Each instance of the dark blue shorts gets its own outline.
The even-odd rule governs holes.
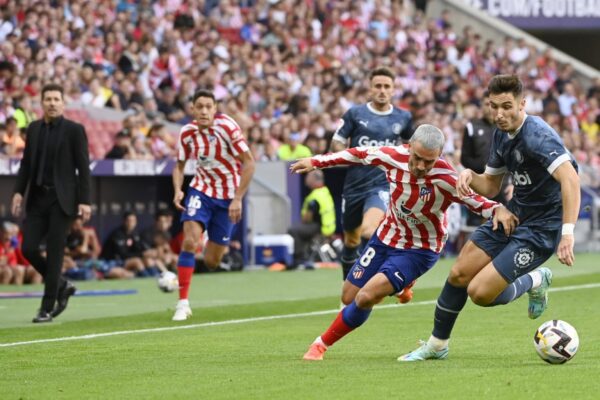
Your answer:
[[[342,200],[342,227],[344,231],[353,231],[361,226],[363,217],[367,210],[371,208],[378,208],[385,212],[388,206],[390,197],[388,186],[378,191],[369,192],[365,196],[359,197],[360,196],[344,197]]]
[[[519,277],[537,268],[552,256],[559,243],[561,234],[560,230],[542,230],[538,228],[531,228],[525,225],[519,225],[513,234],[507,237],[502,229],[492,231],[492,222],[488,221],[475,230],[469,239],[473,242],[491,257],[494,267],[507,282],[511,283]]]
[[[404,287],[431,269],[438,260],[440,255],[430,250],[416,249],[399,249],[388,246],[382,243],[375,234],[373,235],[347,277],[347,280],[354,285],[361,288],[377,273],[384,273],[394,288],[395,293],[402,291]]]
[[[203,225],[204,230],[207,232],[209,240],[220,245],[228,245],[233,229],[234,225],[229,217],[229,206],[232,200],[214,199],[197,190],[189,187],[184,203],[186,210],[182,212],[181,219],[182,222],[189,221],[196,221]]]

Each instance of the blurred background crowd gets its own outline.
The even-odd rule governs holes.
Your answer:
[[[296,154],[324,154],[340,117],[350,106],[368,101],[368,72],[376,66],[387,66],[397,73],[394,105],[412,112],[415,126],[426,122],[440,127],[448,137],[445,154],[459,168],[464,129],[469,120],[482,117],[482,95],[491,76],[500,73],[518,73],[526,85],[527,113],[540,115],[557,130],[581,166],[582,183],[597,190],[600,186],[600,78],[586,87],[575,76],[572,66],[558,63],[551,50],[539,51],[521,39],[508,37],[496,44],[482,39],[472,28],[454,29],[449,11],[429,20],[413,1],[369,0],[364,1],[301,0],[49,0],[0,1],[0,157],[20,158],[24,144],[24,127],[38,115],[40,90],[44,83],[59,82],[65,86],[66,103],[88,107],[109,108],[128,112],[120,127],[110,132],[111,142],[90,150],[94,158],[157,159],[174,157],[178,131],[172,125],[190,122],[190,97],[198,87],[213,87],[222,111],[232,116],[242,128],[257,161],[295,158]],[[90,147],[100,145],[91,136]]]

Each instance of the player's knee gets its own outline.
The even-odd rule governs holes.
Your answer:
[[[447,281],[453,286],[458,287],[467,287],[470,281],[471,281],[471,277],[466,274],[459,268],[453,267],[450,271]]]
[[[490,296],[490,294],[486,292],[483,288],[473,285],[469,285],[467,291],[470,298],[474,304],[481,306],[486,306],[490,304],[493,300]]]
[[[191,238],[184,238],[183,242],[182,243],[182,247],[183,251],[187,252],[194,253],[197,246],[197,242]]]
[[[355,248],[359,246],[361,242],[360,240],[360,236],[355,238],[353,237],[351,237],[347,236],[349,237],[344,237],[344,245],[349,248]]]
[[[356,304],[360,308],[365,309],[369,309],[373,307],[381,301],[381,299],[373,293],[366,291],[359,291],[354,300]]]

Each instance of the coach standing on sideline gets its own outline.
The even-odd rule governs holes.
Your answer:
[[[87,137],[83,126],[63,117],[64,107],[63,87],[57,84],[48,84],[43,87],[41,94],[43,118],[32,122],[27,129],[27,138],[14,192],[11,209],[15,218],[21,214],[24,195],[28,187],[26,206],[27,214],[24,222],[22,251],[24,255],[44,278],[45,286],[40,310],[32,322],[50,322],[66,308],[69,297],[75,293],[76,289],[72,284],[61,277],[61,270],[67,231],[74,217],[79,213],[86,222],[91,216],[90,195],[90,175]],[[40,243],[46,238],[46,257],[41,256]]]

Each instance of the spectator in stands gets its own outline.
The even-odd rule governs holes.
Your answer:
[[[104,158],[109,159],[135,159],[135,151],[133,148],[132,139],[130,134],[128,130],[124,129],[117,133],[115,138],[116,140],[114,145]]]
[[[15,233],[19,229],[16,225],[9,222],[3,222],[0,226],[0,284],[10,284],[21,285],[24,283],[25,273],[25,266],[18,264],[18,260],[16,250],[18,246],[18,242]]]
[[[146,268],[143,257],[144,247],[137,229],[137,216],[132,212],[126,212],[123,216],[123,220],[122,225],[113,230],[104,242],[100,258],[109,262],[114,262],[114,264],[134,273],[138,276],[151,276],[159,274],[157,268]]]
[[[17,100],[17,106],[14,112],[13,117],[17,122],[17,127],[20,129],[26,129],[31,122],[37,118],[37,116],[33,109],[31,97],[27,94],[25,94]]]
[[[133,272],[124,268],[113,261],[108,261],[99,259],[101,252],[101,244],[94,228],[85,226],[81,217],[77,217],[72,223],[69,235],[67,237],[67,247],[65,251],[65,261],[63,269],[67,276],[76,277],[90,277],[91,273],[96,277],[107,279],[126,279],[135,277]]]
[[[23,151],[25,147],[25,141],[21,138],[20,131],[17,125],[17,120],[13,117],[9,117],[6,121],[5,130],[2,136],[2,145],[3,153],[12,158],[18,158],[22,157]]]
[[[156,213],[153,225],[145,229],[141,234],[141,238],[146,256],[153,259],[153,263],[158,266],[162,270],[175,270],[178,255],[171,250],[170,243],[172,239],[170,230],[173,222],[173,214],[168,210],[161,210]]]
[[[175,154],[175,140],[173,136],[168,133],[165,125],[161,123],[154,123],[150,128],[148,133],[150,150],[154,158],[158,160],[173,157]]]
[[[308,247],[313,240],[321,235],[325,239],[329,238],[335,231],[336,225],[335,205],[329,189],[325,185],[323,172],[319,170],[310,171],[306,176],[305,183],[311,191],[304,200],[301,211],[301,216],[302,222],[291,227],[288,232],[294,239],[294,262],[293,269],[303,264],[307,267],[313,267],[310,264],[313,260],[308,259]]]
[[[312,154],[311,149],[301,143],[301,134],[297,132],[292,132],[292,133],[285,135],[284,143],[279,147],[278,151],[278,155],[279,159],[286,161],[297,160],[295,159],[310,157]]]

